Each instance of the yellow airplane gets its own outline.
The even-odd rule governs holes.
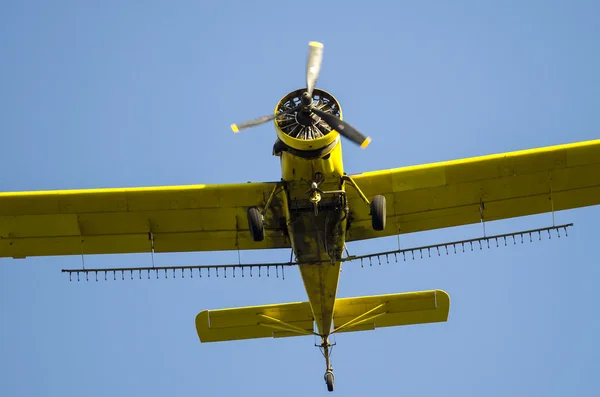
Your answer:
[[[298,267],[307,293],[308,301],[260,306],[201,311],[195,321],[200,342],[212,342],[257,338],[314,335],[320,339],[326,367],[324,379],[329,392],[334,388],[334,376],[330,359],[330,336],[337,333],[370,330],[375,328],[447,321],[450,302],[448,293],[438,290],[344,298],[336,297],[342,262],[410,254],[415,248],[358,256],[347,255],[346,243],[360,240],[497,220],[600,204],[600,140],[591,141],[351,175],[343,171],[341,136],[365,148],[371,140],[343,120],[339,102],[328,92],[315,88],[321,66],[323,47],[322,43],[310,42],[305,88],[289,93],[278,102],[272,115],[232,126],[234,132],[270,121],[274,122],[277,135],[272,154],[280,158],[282,176],[280,181],[259,183],[0,193],[0,257],[13,257],[104,254],[266,249],[290,248],[295,258],[287,263],[243,264],[164,267],[62,270],[72,275],[98,276],[151,275],[180,271],[182,276],[207,273],[249,275],[263,271],[283,271],[286,266]],[[467,244],[487,243],[526,234],[566,230],[569,225],[553,225],[545,228],[451,243],[454,247]],[[449,244],[416,248],[429,252]]]

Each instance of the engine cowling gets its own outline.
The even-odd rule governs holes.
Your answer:
[[[291,152],[300,152],[307,155],[313,152],[315,156],[321,156],[332,150],[340,138],[338,132],[334,130],[316,114],[309,115],[301,111],[279,117],[274,120],[276,132],[279,140],[276,144],[275,151],[287,149]],[[342,111],[339,103],[335,97],[326,91],[314,88],[313,99],[315,106],[342,119]],[[307,90],[303,88],[286,94],[277,104],[275,110],[275,114],[297,107],[302,101],[301,96]]]

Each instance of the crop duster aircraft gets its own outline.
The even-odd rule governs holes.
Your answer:
[[[272,154],[280,158],[282,177],[277,182],[132,188],[0,193],[0,257],[13,257],[104,254],[266,249],[290,248],[295,258],[288,263],[185,266],[137,268],[77,269],[63,270],[71,276],[107,274],[156,275],[177,270],[190,275],[212,274],[247,276],[270,270],[283,271],[285,266],[298,266],[307,294],[307,301],[206,311],[199,312],[195,321],[200,342],[228,341],[255,338],[317,335],[327,368],[324,377],[329,392],[334,388],[334,376],[330,359],[330,336],[335,333],[370,330],[375,328],[447,321],[449,311],[449,295],[441,290],[343,298],[337,298],[338,281],[342,262],[413,255],[415,250],[401,250],[358,256],[347,256],[346,243],[361,240],[557,211],[600,204],[600,140],[596,140],[479,157],[349,175],[343,171],[341,136],[364,148],[371,140],[342,119],[342,110],[337,100],[328,92],[315,88],[321,65],[323,44],[310,42],[305,87],[287,94],[278,102],[272,115],[232,126],[234,133],[270,121],[274,122],[277,135]],[[498,240],[557,232],[570,225],[554,225],[545,228],[420,248],[429,251],[469,244],[498,244]]]

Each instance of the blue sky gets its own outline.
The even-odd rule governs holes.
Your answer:
[[[593,1],[532,1],[378,2],[330,1],[300,4],[292,2],[148,2],[4,1],[0,6],[0,156],[3,168],[0,191],[116,187],[279,180],[279,159],[271,155],[275,134],[271,124],[234,136],[228,125],[270,113],[281,96],[303,86],[308,41],[324,42],[324,61],[318,86],[333,93],[341,101],[345,119],[374,138],[366,151],[344,142],[345,168],[352,173],[599,138],[600,5]],[[259,395],[321,395],[327,393],[322,378],[325,363],[312,338],[267,339],[200,345],[193,320],[200,310],[306,300],[298,271],[288,271],[285,278],[174,279],[70,283],[60,269],[82,265],[79,257],[0,259],[0,396]],[[339,291],[341,297],[441,288],[452,296],[449,322],[338,335],[333,355],[337,395],[564,396],[594,396],[598,389],[596,283],[600,275],[596,253],[599,207],[556,213],[556,223],[575,222],[568,238],[363,269],[357,263],[344,266]],[[401,236],[404,247],[480,236],[480,225]],[[209,264],[237,262],[236,252],[156,255],[157,264]],[[487,224],[489,234],[550,225],[550,214]],[[150,264],[150,255],[86,257],[86,266],[130,266]],[[356,254],[396,248],[395,237],[351,244],[350,251]],[[242,252],[244,262],[287,260],[290,252]]]

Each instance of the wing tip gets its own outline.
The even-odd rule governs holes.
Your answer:
[[[230,126],[233,132],[235,133],[239,133],[239,129],[237,125],[235,124],[231,124],[231,126]]]

